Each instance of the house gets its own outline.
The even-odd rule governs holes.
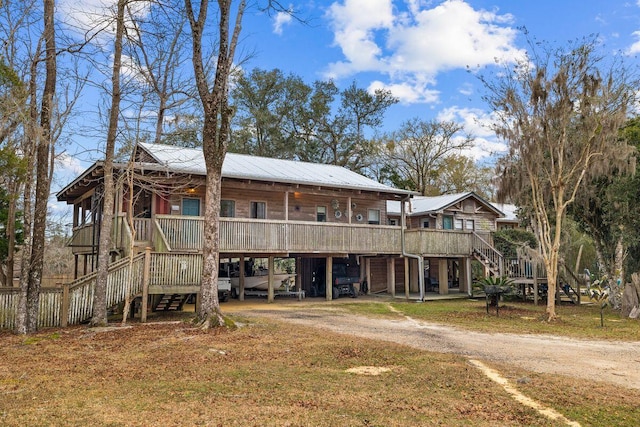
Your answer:
[[[494,270],[490,273],[500,274],[499,256],[492,247],[490,233],[497,230],[500,219],[505,215],[491,203],[473,192],[464,192],[430,197],[424,196],[415,196],[406,202],[405,208],[407,236],[422,232],[423,234],[431,230],[447,230],[449,237],[458,234],[472,237],[471,256],[461,257],[437,251],[432,247],[422,249],[427,251],[418,253],[424,257],[425,285],[426,290],[445,294],[451,290],[459,290],[461,281],[466,282],[465,276],[471,276],[469,262],[474,258],[482,262],[485,269]],[[401,221],[401,202],[389,201],[387,205],[387,213],[390,223],[398,225]],[[462,290],[467,291],[466,285]]]
[[[240,278],[239,298],[244,298],[247,277],[258,273],[245,267],[258,259],[269,273],[267,297],[272,300],[280,283],[273,283],[277,260],[287,260],[295,271],[295,285],[288,287],[297,295],[324,295],[328,300],[336,290],[334,286],[335,264],[345,264],[341,271],[359,272],[357,286],[361,291],[423,296],[423,291],[471,293],[471,260],[479,259],[497,274],[499,255],[482,236],[495,229],[496,219],[502,216],[500,211],[474,193],[423,198],[412,192],[387,186],[341,167],[228,153],[223,163],[221,187],[220,257]],[[75,258],[76,284],[91,276],[97,265],[103,191],[115,191],[115,217],[110,254],[113,272],[114,295],[121,295],[115,288],[122,280],[116,278],[118,268],[144,271],[145,287],[155,304],[161,296],[198,293],[200,281],[204,199],[206,170],[201,150],[138,142],[131,162],[114,166],[115,189],[103,189],[103,162],[96,162],[57,194],[58,200],[73,205],[73,235],[70,242]],[[123,262],[130,254],[139,264],[128,268]],[[402,205],[407,206],[407,227],[402,226]],[[143,285],[138,279],[128,292],[139,292]],[[420,286],[427,278],[428,290]]]

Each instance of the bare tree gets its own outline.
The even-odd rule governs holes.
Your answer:
[[[417,118],[413,118],[403,123],[399,129],[386,137],[386,167],[389,180],[397,186],[418,191],[424,195],[439,195],[438,176],[445,167],[449,157],[460,154],[461,150],[472,147],[473,138],[465,132],[463,126],[454,122],[425,121]]]
[[[39,306],[39,296],[41,285],[44,258],[47,211],[47,206],[50,189],[50,158],[52,143],[52,119],[54,108],[54,100],[56,88],[57,60],[54,19],[54,0],[44,0],[44,24],[43,35],[45,47],[45,82],[42,97],[40,115],[40,134],[37,139],[36,160],[36,185],[33,224],[33,231],[31,245],[30,264],[26,294],[26,314],[25,325],[18,325],[18,331],[28,333],[37,331],[37,326]]]
[[[235,21],[231,35],[230,30],[232,23],[232,0],[218,0],[217,29],[218,54],[213,87],[210,87],[205,70],[205,62],[203,58],[203,34],[208,15],[209,0],[201,0],[196,14],[191,0],[185,0],[186,11],[191,30],[194,74],[198,93],[202,104],[204,115],[203,136],[203,150],[207,172],[204,217],[203,269],[199,308],[197,318],[204,329],[225,325],[219,304],[217,283],[219,264],[219,221],[222,165],[226,154],[230,132],[230,122],[232,113],[228,100],[228,81],[241,28],[242,17],[245,9],[245,1],[241,0],[235,13]]]
[[[499,162],[500,195],[509,196],[523,207],[529,208],[532,225],[539,241],[548,281],[547,315],[549,320],[556,318],[555,301],[562,229],[568,206],[574,201],[587,173],[606,173],[615,158],[625,158],[631,151],[624,141],[618,139],[618,130],[625,122],[628,109],[634,99],[634,89],[624,68],[617,63],[604,70],[604,59],[596,53],[597,44],[595,40],[584,40],[567,48],[553,49],[546,48],[541,54],[534,49],[528,58],[496,80],[482,79],[489,92],[487,99],[500,118],[495,125],[496,134],[508,143],[509,151]]]
[[[120,85],[122,62],[122,51],[125,21],[125,9],[129,0],[118,0],[115,20],[116,28],[114,39],[114,46],[112,72],[111,104],[109,116],[104,165],[103,200],[103,208],[100,229],[98,264],[93,306],[93,312],[91,320],[91,324],[95,326],[107,324],[107,310],[106,297],[109,259],[111,246],[111,233],[113,225],[114,209],[114,191],[113,164],[115,152],[115,145],[118,129],[118,120],[120,112],[121,91]]]

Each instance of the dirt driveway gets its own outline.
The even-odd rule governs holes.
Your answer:
[[[398,313],[397,319],[387,319],[371,318],[347,313],[334,305],[278,304],[238,305],[232,310],[248,317],[264,317],[356,336],[397,343],[428,351],[457,354],[473,359],[511,364],[527,370],[542,373],[552,373],[613,383],[630,388],[640,389],[640,342],[620,342],[583,340],[547,335],[525,335],[471,332],[448,326],[418,321]]]

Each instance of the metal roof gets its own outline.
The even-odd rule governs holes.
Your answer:
[[[227,178],[297,184],[371,191],[405,195],[414,194],[413,192],[392,187],[383,184],[340,166],[270,158],[232,153],[227,153],[223,163],[222,176]],[[202,150],[172,146],[160,144],[138,143],[139,146],[161,165],[174,172],[190,173],[197,175],[206,175],[206,169]]]
[[[407,209],[409,215],[439,212],[462,200],[472,197],[476,199],[493,211],[499,216],[504,216],[504,213],[493,204],[485,200],[474,192],[468,192],[428,197],[430,196],[414,196],[409,202]],[[399,201],[387,201],[387,213],[401,215],[401,206]]]

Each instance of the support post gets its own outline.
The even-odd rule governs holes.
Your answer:
[[[239,293],[238,297],[240,301],[244,301],[245,297],[245,259],[243,254],[241,254],[239,258]]]
[[[371,264],[371,258],[366,257],[368,258],[365,258],[365,276],[367,281],[368,287],[368,293],[371,293],[372,288],[371,273],[371,267],[370,262]]]
[[[325,278],[326,300],[328,301],[332,300],[333,296],[333,283],[332,272],[333,260],[331,256],[326,257],[325,274]]]
[[[69,298],[69,284],[64,284],[63,287],[62,299],[61,316],[61,327],[68,327],[69,307],[70,303]]]
[[[269,303],[273,303],[274,301],[274,256],[269,256],[268,259],[268,291],[267,302]]]
[[[145,251],[144,265],[143,272],[142,294],[141,319],[141,323],[145,323],[147,319],[148,304],[149,296],[150,269],[151,261],[151,248],[146,246]]]
[[[394,258],[388,258],[387,261],[387,290],[391,293],[392,297],[395,297],[395,262]]]
[[[410,258],[406,257],[404,257],[404,285],[405,295],[408,300],[410,297],[410,266],[409,264]]]
[[[439,294],[443,295],[448,294],[448,260],[445,258],[439,258],[438,261],[438,266],[439,288]]]

